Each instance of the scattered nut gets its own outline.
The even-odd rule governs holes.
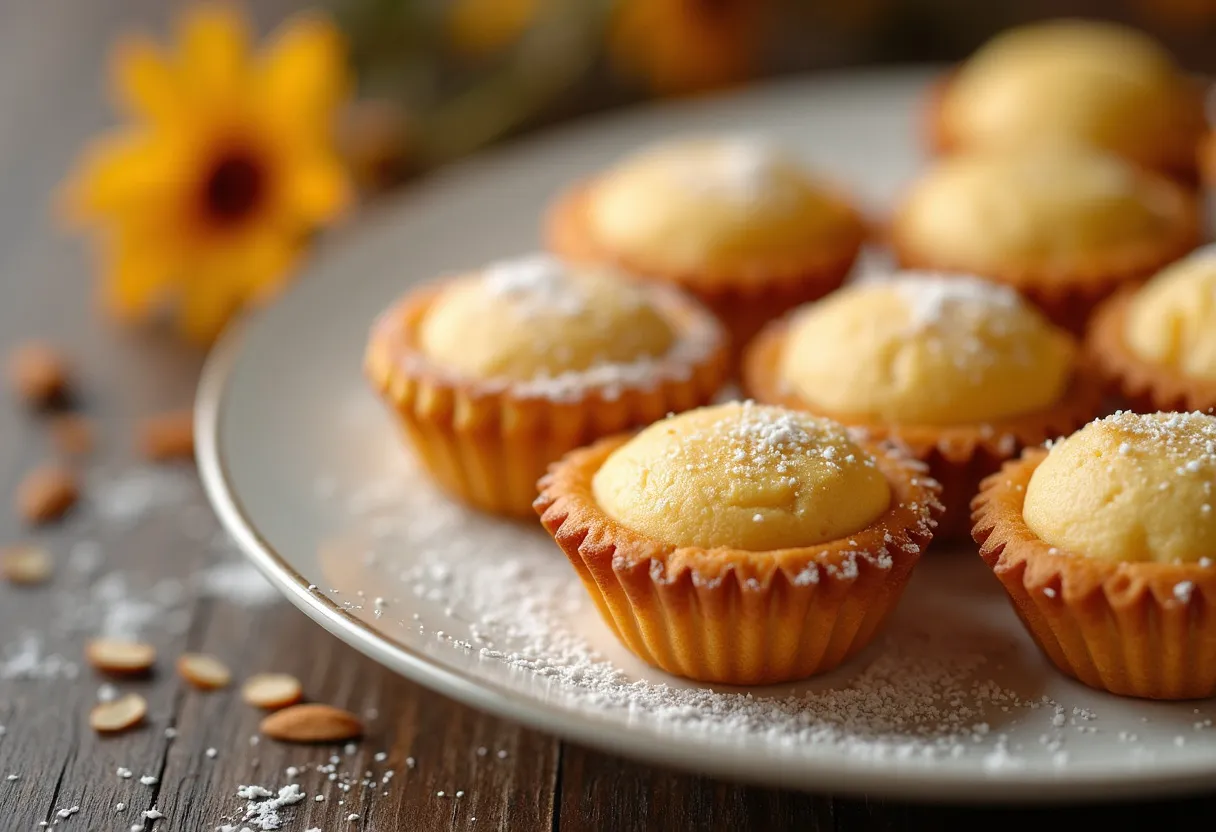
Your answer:
[[[139,423],[137,437],[137,444],[139,451],[147,460],[159,462],[193,458],[194,450],[193,413],[189,410],[183,410],[154,415],[146,418]]]
[[[265,709],[276,710],[293,705],[302,699],[303,691],[300,681],[289,674],[258,674],[249,678],[242,687],[242,698],[246,703]]]
[[[90,712],[90,726],[99,733],[117,733],[133,727],[142,722],[147,712],[147,704],[144,698],[136,694],[127,694],[116,699],[96,705]]]
[[[155,648],[150,644],[107,638],[89,640],[85,650],[85,657],[95,669],[104,673],[131,675],[145,673],[153,666],[156,656]]]
[[[204,690],[213,690],[223,688],[229,685],[231,680],[231,674],[227,666],[214,656],[194,653],[189,653],[181,655],[177,662],[177,669],[182,678],[195,687]]]
[[[49,422],[48,427],[52,444],[59,453],[72,457],[86,456],[94,449],[94,432],[91,420],[81,414],[71,413],[56,414]]]
[[[335,742],[356,738],[363,733],[362,723],[355,715],[345,710],[324,704],[301,704],[294,705],[266,716],[260,724],[261,732],[275,739],[290,742]]]
[[[71,471],[58,465],[48,464],[34,469],[28,473],[18,486],[16,497],[17,512],[27,523],[37,525],[51,522],[60,518],[76,503],[79,493],[76,475]]]
[[[66,362],[61,354],[51,345],[40,342],[30,342],[17,348],[9,355],[8,372],[12,386],[18,395],[29,404],[36,407],[45,407],[66,396],[69,384],[69,375]]]
[[[0,574],[11,583],[21,585],[35,585],[44,583],[50,579],[54,570],[53,560],[49,552],[43,548],[32,544],[18,544],[0,549]]]

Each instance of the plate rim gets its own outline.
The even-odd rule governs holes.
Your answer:
[[[207,357],[200,376],[194,416],[197,467],[203,490],[226,531],[256,568],[289,601],[328,632],[367,657],[414,682],[471,707],[581,745],[662,766],[754,784],[817,791],[821,793],[958,804],[1009,801],[1031,804],[1057,803],[1099,798],[1113,801],[1212,790],[1216,759],[1205,766],[1182,760],[1114,773],[1082,770],[1060,773],[1037,768],[1010,770],[987,776],[968,770],[943,770],[895,759],[865,760],[843,757],[793,762],[785,757],[738,761],[739,754],[720,753],[704,756],[705,744],[605,720],[578,711],[545,704],[542,700],[449,666],[379,631],[308,588],[309,584],[261,533],[245,509],[229,477],[223,451],[224,408],[233,371],[243,354],[244,333],[263,318],[259,315],[230,327]],[[401,212],[411,210],[428,189],[451,178],[485,175],[529,147],[536,139],[522,139],[430,176],[422,188],[409,188],[376,206],[362,217],[365,222],[327,239],[325,261],[386,225]],[[553,143],[611,121],[643,118],[659,109],[653,105],[585,119],[537,135],[545,143]],[[787,79],[712,98],[717,104],[762,93],[780,94],[778,87],[810,94],[817,83],[839,83],[847,73],[831,73],[822,78]],[[907,79],[909,69],[861,70],[858,77],[880,74]]]

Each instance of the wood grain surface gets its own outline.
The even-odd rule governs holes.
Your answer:
[[[910,828],[983,827],[999,816],[1033,827],[1084,824],[1179,826],[1216,808],[1211,799],[1029,810],[912,806],[747,787],[657,769],[582,749],[463,707],[396,676],[338,642],[285,603],[241,604],[192,590],[191,576],[234,555],[211,540],[214,522],[196,485],[165,511],[146,512],[130,523],[102,520],[87,487],[84,504],[53,529],[31,533],[7,509],[0,519],[0,544],[33,538],[55,554],[58,572],[50,585],[25,589],[0,584],[0,824],[0,830],[37,830],[43,823],[88,830],[128,830],[153,806],[166,816],[147,828],[180,832],[216,829],[244,808],[235,791],[241,784],[300,784],[310,798],[284,811],[284,830],[621,830],[714,829],[880,830]],[[49,197],[85,138],[110,121],[102,75],[106,44],[123,24],[138,21],[163,30],[171,7],[155,0],[5,0],[0,3],[0,349],[34,337],[48,338],[68,351],[78,382],[77,406],[97,421],[98,451],[87,464],[88,482],[134,469],[133,425],[143,414],[189,405],[202,357],[147,336],[115,333],[92,312],[90,262],[83,244],[58,232],[50,218]],[[144,587],[181,588],[181,599],[167,602],[164,620],[144,632],[160,651],[158,670],[147,680],[122,681],[116,687],[146,696],[150,709],[146,727],[107,739],[88,729],[87,716],[103,683],[81,661],[86,631],[68,624],[106,578],[117,574]],[[282,671],[298,675],[310,699],[346,707],[367,719],[367,737],[350,748],[288,746],[265,740],[252,744],[260,714],[239,700],[238,686],[208,694],[186,687],[171,668],[185,649],[214,653],[228,662],[238,681],[255,672]],[[51,456],[45,421],[9,397],[0,402],[0,487],[10,497],[25,470]],[[81,665],[76,678],[24,678],[13,660],[31,642],[42,652]],[[81,562],[80,541],[98,545],[102,560],[96,571]],[[254,5],[265,24],[291,3],[275,0]],[[335,755],[333,780],[322,770]]]

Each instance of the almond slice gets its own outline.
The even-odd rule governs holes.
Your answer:
[[[90,664],[99,671],[106,673],[127,675],[145,673],[150,670],[155,661],[156,653],[155,648],[149,644],[118,639],[102,638],[89,641],[85,649],[85,655]]]
[[[231,674],[227,666],[214,656],[194,653],[182,654],[177,661],[177,669],[182,678],[195,687],[204,690],[213,690],[227,687],[231,680]]]
[[[246,703],[265,709],[276,710],[295,704],[302,699],[303,693],[301,683],[293,676],[286,674],[258,674],[249,678],[242,687],[242,697]]]
[[[44,548],[31,544],[17,544],[0,550],[0,573],[8,582],[19,585],[35,585],[44,583],[50,579],[54,570],[54,565],[50,554]]]
[[[27,523],[36,525],[51,522],[63,516],[77,502],[79,491],[76,476],[68,469],[55,465],[44,465],[30,471],[17,487],[16,504],[18,513]]]
[[[69,374],[66,362],[61,353],[48,343],[30,342],[16,348],[9,356],[8,372],[13,388],[22,399],[34,407],[45,407],[63,398],[69,386]]]
[[[153,415],[141,421],[137,430],[137,446],[141,454],[150,461],[158,462],[181,459],[192,459],[194,452],[193,411],[183,410]]]
[[[359,737],[363,732],[362,722],[355,715],[345,710],[324,704],[301,704],[288,707],[266,716],[261,722],[260,730],[269,737],[288,742],[337,742]]]
[[[127,694],[111,701],[100,703],[94,707],[90,713],[90,726],[99,733],[117,733],[131,728],[142,722],[147,712],[147,704],[144,698],[136,694]]]

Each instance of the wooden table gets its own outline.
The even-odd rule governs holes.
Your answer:
[[[36,830],[42,821],[87,830],[127,830],[154,806],[166,816],[150,828],[186,832],[215,829],[244,804],[235,794],[239,784],[283,785],[290,765],[310,799],[284,812],[284,830],[509,829],[605,830],[715,828],[868,830],[984,824],[996,814],[992,809],[923,807],[747,787],[662,770],[586,750],[468,709],[394,675],[328,636],[284,602],[248,606],[186,590],[172,619],[185,626],[151,625],[144,634],[160,651],[159,671],[150,679],[118,685],[142,693],[150,703],[148,726],[116,738],[99,738],[85,722],[101,683],[80,659],[86,633],[64,624],[109,574],[147,588],[162,579],[184,580],[231,554],[207,540],[215,525],[195,484],[179,504],[140,516],[129,525],[101,520],[88,500],[68,521],[45,533],[29,534],[7,510],[0,519],[0,543],[33,536],[57,554],[58,572],[50,586],[20,590],[0,584],[0,677],[0,830]],[[79,378],[82,408],[98,421],[101,443],[89,466],[90,478],[137,472],[131,426],[142,413],[189,404],[201,357],[147,337],[114,332],[91,312],[91,271],[84,246],[55,232],[47,198],[85,138],[109,120],[100,75],[106,44],[123,20],[163,25],[166,14],[159,0],[4,0],[0,13],[0,349],[34,336],[51,338],[69,351]],[[186,649],[216,653],[230,663],[238,678],[270,669],[297,674],[312,699],[346,707],[367,717],[367,739],[350,749],[283,746],[267,740],[251,745],[260,714],[241,702],[235,688],[205,695],[185,687],[171,668],[174,658]],[[1056,808],[1019,812],[1017,820],[1033,829],[1045,824],[1144,820],[1168,829],[1216,806],[1211,800],[1193,799],[1135,806]],[[0,482],[10,495],[24,471],[50,454],[42,421],[9,399],[0,404]],[[20,678],[13,651],[31,644],[50,654],[81,665],[73,680],[61,665],[46,679]],[[80,540],[99,543],[103,562],[94,573],[68,554]],[[349,793],[316,769],[337,754],[336,770],[357,773]],[[80,810],[60,820],[58,811]]]

